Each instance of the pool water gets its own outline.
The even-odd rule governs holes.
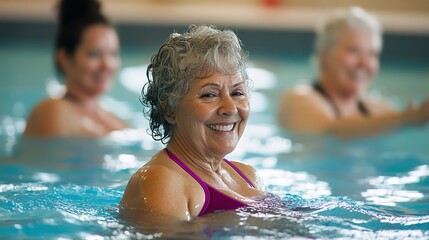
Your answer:
[[[134,128],[123,132],[117,132],[102,140],[78,139],[20,139],[27,115],[35,103],[60,88],[53,72],[51,61],[51,47],[50,43],[21,41],[15,42],[2,41],[0,45],[0,165],[0,239],[126,239],[130,238],[145,239],[163,238],[178,239],[207,239],[211,238],[230,239],[332,238],[343,239],[429,239],[429,125],[404,129],[382,136],[353,140],[341,140],[325,136],[295,136],[278,128],[275,121],[276,103],[282,90],[304,79],[314,76],[308,69],[308,57],[304,54],[279,55],[258,53],[250,56],[250,73],[254,82],[252,93],[252,115],[240,144],[227,158],[242,160],[257,168],[270,194],[259,205],[237,210],[211,214],[185,222],[177,222],[163,216],[151,216],[139,221],[119,215],[118,204],[131,174],[148,161],[153,154],[164,147],[153,141],[146,132],[148,124],[141,114],[138,94],[144,81],[144,68],[154,50],[148,47],[128,46],[122,50],[123,66],[113,90],[102,99],[116,113],[129,121]],[[374,83],[372,91],[381,93],[399,105],[404,105],[407,99],[421,101],[428,93],[429,62],[388,59],[382,63],[382,70]]]

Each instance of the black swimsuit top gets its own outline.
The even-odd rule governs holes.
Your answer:
[[[316,81],[312,85],[314,89],[327,99],[330,104],[334,110],[336,116],[339,117],[342,115],[337,107],[329,97],[327,94],[327,93],[320,83]],[[368,109],[363,102],[363,101],[360,100],[357,102],[359,111],[363,116],[368,117],[370,114]]]

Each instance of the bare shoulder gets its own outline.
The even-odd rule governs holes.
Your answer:
[[[144,208],[145,207],[141,199],[146,199],[145,203],[148,204],[150,209],[156,207],[158,203],[162,205],[165,200],[172,199],[167,197],[167,196],[176,192],[179,188],[183,188],[183,178],[173,169],[164,165],[154,163],[150,161],[133,174],[128,184],[121,204],[130,206],[131,207],[138,207],[137,204]],[[129,201],[125,200],[128,198],[132,199]],[[137,195],[137,197],[130,197]],[[133,202],[137,200],[137,203]]]
[[[188,219],[189,215],[189,210],[188,206],[189,198],[186,194],[186,180],[177,170],[165,164],[156,157],[155,157],[135,173],[132,176],[127,186],[120,204],[123,209],[140,209],[146,211],[163,214],[179,218],[180,219]]]
[[[144,167],[134,174],[140,177],[140,184],[150,184],[154,182],[163,186],[167,187],[171,185],[177,185],[183,181],[183,177],[174,169],[165,165],[162,165],[154,163],[150,163],[144,166]]]
[[[253,183],[256,187],[257,188],[263,191],[264,189],[263,181],[262,180],[258,174],[256,169],[252,166],[246,163],[239,161],[235,160],[231,160],[231,164],[232,163]]]
[[[31,136],[59,136],[66,135],[67,130],[71,125],[67,123],[72,121],[73,117],[72,110],[72,105],[66,101],[62,99],[46,99],[41,102],[35,106],[27,119],[27,123],[24,135]]]
[[[330,123],[335,117],[334,113],[329,104],[311,85],[298,85],[283,94],[278,111],[278,120],[281,126],[289,130],[296,132],[322,132],[328,127]]]
[[[171,180],[180,180],[181,176],[175,167],[176,167],[173,162],[169,160],[167,154],[162,150],[155,154],[152,158],[148,163],[144,165],[141,169],[134,174],[143,177],[142,182],[148,182],[153,180],[159,182],[165,182],[169,184]]]
[[[311,85],[305,84],[299,84],[295,86],[289,91],[288,91],[290,95],[301,96],[309,96],[313,95],[314,91]]]
[[[46,99],[41,102],[35,106],[31,113],[30,117],[34,115],[35,116],[42,116],[46,118],[48,117],[50,118],[54,118],[54,120],[60,117],[64,116],[63,113],[69,113],[65,115],[69,117],[70,111],[73,107],[71,103],[70,104],[67,100],[61,99]]]
[[[324,103],[323,100],[319,94],[314,90],[312,86],[305,84],[295,85],[291,90],[285,91],[282,97],[282,104],[290,107],[303,105],[304,106],[308,107],[310,105],[321,105]]]
[[[35,111],[39,112],[42,111],[59,110],[63,108],[64,107],[66,107],[71,104],[69,103],[63,99],[54,99],[48,98],[50,99],[46,99],[37,104],[33,111]]]

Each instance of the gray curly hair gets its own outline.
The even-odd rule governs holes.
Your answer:
[[[173,126],[166,120],[165,115],[174,112],[179,100],[188,93],[189,85],[192,81],[209,77],[216,72],[218,72],[229,75],[240,74],[248,87],[249,81],[246,71],[246,60],[247,56],[241,46],[241,42],[233,32],[229,30],[219,30],[212,26],[199,26],[191,25],[186,33],[181,34],[175,33],[171,34],[160,48],[157,54],[153,55],[149,66],[146,73],[148,81],[143,87],[140,101],[144,107],[143,111],[145,116],[149,121],[152,138],[165,144],[171,137],[173,133]]]
[[[379,44],[379,48],[381,51],[382,43],[382,33],[381,26],[377,18],[373,15],[367,12],[363,9],[359,7],[352,7],[348,8],[342,9],[337,10],[323,21],[322,20],[316,28],[315,53],[315,60],[318,67],[320,68],[320,55],[332,46],[340,34],[344,31],[350,29],[355,29],[367,31],[371,33],[377,40]]]

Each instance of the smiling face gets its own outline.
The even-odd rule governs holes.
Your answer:
[[[351,29],[340,32],[333,44],[322,56],[322,73],[327,80],[339,91],[341,91],[346,94],[357,95],[363,94],[367,89],[371,81],[378,70],[379,64],[380,40],[369,31]]]
[[[200,80],[196,80],[191,83],[187,93],[179,102],[172,117],[168,120],[174,127],[172,139],[183,144],[188,147],[191,151],[210,156],[224,156],[234,150],[245,128],[249,115],[250,109],[246,84],[239,73],[233,76],[216,73],[211,76]]]
[[[66,84],[89,95],[98,95],[103,93],[109,89],[113,81],[114,76],[119,66],[120,62],[118,55],[119,47],[119,43],[117,35],[115,31],[112,27],[106,25],[98,24],[87,28],[84,32],[80,43],[72,56],[66,56],[62,62],[62,66],[65,72]]]

